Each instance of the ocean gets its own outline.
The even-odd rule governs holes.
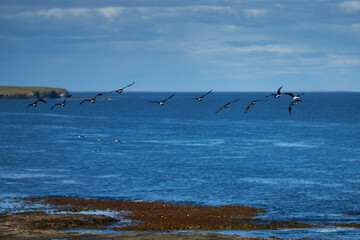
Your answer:
[[[266,219],[289,220],[312,223],[339,222],[360,222],[360,92],[328,93],[307,92],[302,97],[302,102],[294,106],[290,117],[288,110],[291,98],[285,95],[277,99],[270,98],[251,107],[248,113],[244,114],[246,108],[251,101],[265,97],[269,93],[259,92],[245,92],[211,93],[200,102],[190,98],[199,97],[203,93],[178,93],[163,106],[145,100],[162,100],[170,96],[172,92],[126,92],[105,95],[93,104],[87,102],[79,104],[86,96],[95,96],[97,93],[73,93],[65,107],[57,106],[50,112],[51,105],[63,100],[49,100],[34,107],[25,108],[33,100],[0,100],[0,210],[5,209],[1,202],[5,197],[50,196],[62,196],[119,200],[162,201],[198,205],[217,205],[237,204],[264,208],[267,212],[259,216]],[[360,239],[360,229],[340,227],[251,231],[222,231],[226,233],[247,236],[294,238]],[[220,107],[236,98],[240,100],[214,114]],[[115,142],[116,138],[123,143]]]

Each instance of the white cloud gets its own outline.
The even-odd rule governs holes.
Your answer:
[[[246,9],[242,11],[244,12],[246,16],[251,17],[257,17],[265,15],[267,12],[267,10],[263,9]]]
[[[249,53],[256,52],[266,52],[282,54],[292,54],[293,52],[293,50],[287,46],[279,45],[250,45],[252,46],[241,47],[237,47],[233,48],[234,51],[239,52]]]
[[[68,9],[60,8],[54,8],[45,10],[33,11],[22,12],[14,14],[10,14],[6,16],[7,19],[24,18],[54,18],[59,20],[63,20],[72,17],[95,17],[99,15],[111,21],[125,13],[129,13],[136,17],[149,19],[150,18],[164,18],[180,16],[189,14],[194,13],[209,13],[228,14],[236,12],[233,8],[224,6],[200,5],[196,5],[194,6],[187,6],[183,7],[179,6],[175,7],[114,7],[92,8],[72,8]],[[255,11],[249,14],[255,15],[260,14]]]
[[[113,20],[120,15],[126,11],[126,8],[122,7],[107,7],[103,8],[98,8],[97,11],[103,16],[109,20]]]
[[[54,18],[60,20],[66,19],[70,17],[89,17],[91,12],[89,9],[83,8],[72,8],[68,9],[52,8],[53,9],[44,10],[29,12],[24,12],[16,14],[10,15],[6,15],[6,18],[10,19],[19,18],[32,18],[36,17],[45,18]]]
[[[360,1],[346,1],[339,4],[339,6],[344,10],[351,13],[360,11]]]
[[[197,45],[196,49],[192,49],[191,52],[193,54],[220,54],[222,55],[242,53],[246,54],[257,53],[263,53],[284,54],[290,54],[294,53],[294,50],[287,46],[281,45],[252,45],[248,46],[236,47],[225,46],[221,44],[216,47],[212,47]]]
[[[328,55],[329,61],[328,65],[331,67],[359,67],[360,65],[360,57],[358,56],[339,55]]]

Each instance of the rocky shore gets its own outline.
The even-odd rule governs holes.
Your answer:
[[[0,212],[0,239],[106,239],[127,239],[132,240],[149,239],[180,240],[191,239],[198,240],[213,239],[226,240],[230,239],[239,240],[280,239],[275,237],[264,238],[250,237],[242,237],[234,235],[227,235],[208,232],[219,230],[264,230],[310,228],[320,228],[328,226],[358,228],[360,227],[359,223],[336,223],[310,224],[292,220],[286,221],[262,219],[261,215],[265,210],[253,207],[235,205],[215,206],[188,206],[163,202],[113,201],[90,199],[56,198],[14,198],[13,202],[17,207]]]

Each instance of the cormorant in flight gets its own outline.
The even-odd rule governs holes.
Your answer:
[[[268,99],[264,100],[265,99],[257,99],[259,100],[255,100],[250,103],[247,107],[245,111],[245,114],[248,112],[251,106],[256,104],[260,101],[268,101]]]
[[[58,103],[53,105],[50,110],[51,110],[57,105],[64,107],[66,105],[66,101],[68,97],[69,98],[73,95],[70,95],[66,97],[62,103]]]
[[[129,87],[133,85],[134,85],[135,81],[134,82],[120,89],[113,91],[107,93],[109,93],[118,92],[116,93],[121,93],[125,90],[124,89]]]
[[[302,100],[298,99],[290,103],[288,110],[290,115],[292,114],[292,106],[293,106],[297,104],[301,103]]]
[[[270,94],[265,97],[268,98],[270,96],[274,96],[274,98],[278,98],[284,94],[279,93],[281,92],[280,91],[283,86],[281,86],[277,91],[277,93],[275,94]]]
[[[217,113],[223,109],[223,108],[227,108],[233,103],[239,100],[241,98],[237,98],[239,99],[236,99],[226,104],[216,111],[215,113]]]
[[[85,102],[88,101],[91,103],[95,103],[96,102],[96,98],[99,96],[103,95],[104,94],[101,93],[97,94],[94,98],[90,99],[84,99],[81,103],[80,101],[80,105]]]
[[[160,105],[164,105],[166,102],[168,100],[174,96],[176,94],[174,93],[166,99],[162,101],[152,101],[146,100],[149,102],[151,102],[156,103]]]
[[[212,88],[210,91],[206,93],[201,96],[196,98],[192,98],[192,99],[196,99],[198,101],[202,101],[206,95],[210,94],[212,92]]]
[[[305,93],[301,93],[297,95],[295,95],[292,93],[283,93],[288,95],[293,99],[291,100],[296,100],[301,98],[301,94],[302,95]]]
[[[28,107],[33,106],[31,107],[36,107],[40,101],[46,103],[48,103],[46,101],[40,98],[39,99],[35,101],[36,102],[29,104],[27,107],[27,111],[28,109]]]

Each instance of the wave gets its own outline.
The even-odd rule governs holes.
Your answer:
[[[300,179],[282,178],[284,179],[278,178],[244,178],[236,180],[239,182],[246,182],[263,184],[276,185],[317,185],[326,187],[337,188],[343,186],[343,184],[334,183],[334,184],[316,182],[314,181]]]
[[[273,142],[274,147],[275,146],[282,147],[295,147],[306,148],[310,148],[319,147],[319,145],[310,145],[303,142],[288,142],[276,141],[278,142]]]
[[[35,178],[56,178],[67,177],[64,175],[59,175],[41,174],[3,174],[5,173],[1,174],[0,172],[0,178],[7,179],[18,179]]]
[[[186,146],[213,146],[223,144],[225,141],[222,139],[209,139],[205,141],[203,140],[199,141],[191,140],[152,140],[140,141],[144,143],[165,144],[169,145]]]

